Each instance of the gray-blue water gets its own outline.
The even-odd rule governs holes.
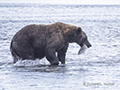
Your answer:
[[[100,5],[102,6],[96,5],[58,5],[36,4],[0,4],[0,90],[119,90],[120,88],[120,5]],[[81,48],[77,44],[73,43],[69,45],[69,48],[67,52],[66,61],[66,66],[59,65],[61,66],[51,67],[49,66],[49,62],[45,59],[33,61],[28,60],[24,61],[19,61],[15,64],[12,64],[13,60],[9,48],[11,40],[15,33],[25,26],[31,24],[51,24],[58,21],[74,25],[79,26],[84,30],[88,37],[92,45],[92,47],[86,51],[86,53],[81,55],[77,55],[78,51]]]

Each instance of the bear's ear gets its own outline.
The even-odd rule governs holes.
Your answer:
[[[81,33],[82,31],[82,30],[79,26],[77,29],[77,33]]]

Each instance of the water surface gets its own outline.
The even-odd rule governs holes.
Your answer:
[[[120,88],[120,31],[120,5],[63,5],[58,5],[36,4],[19,4],[0,4],[0,90],[57,90],[96,90],[94,89],[101,90],[119,90]],[[70,44],[67,52],[66,61],[66,65],[62,65],[51,67],[48,62],[45,58],[41,60],[31,61],[27,60],[22,62],[20,61],[13,65],[13,60],[9,49],[11,40],[15,33],[25,26],[31,24],[51,24],[58,21],[74,25],[79,26],[84,30],[88,37],[92,45],[92,47],[85,52],[87,53],[80,55],[76,55],[80,47],[74,43]]]

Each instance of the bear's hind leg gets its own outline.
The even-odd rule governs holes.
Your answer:
[[[14,53],[12,51],[13,61],[14,59],[13,63],[15,63],[20,59],[19,56],[18,56]]]
[[[24,48],[20,49],[20,48],[16,50],[18,55],[20,58],[20,59],[25,60],[26,59],[31,60],[35,60],[35,56],[34,51],[32,48]]]

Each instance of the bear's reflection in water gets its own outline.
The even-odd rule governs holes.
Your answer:
[[[31,60],[25,60],[23,61],[19,60],[18,62],[13,65],[12,69],[16,71],[23,72],[50,72],[63,73],[67,71],[67,66],[64,64],[57,65],[53,65],[45,64],[46,63],[42,64],[38,63],[41,61],[37,60],[33,60],[35,61]]]

